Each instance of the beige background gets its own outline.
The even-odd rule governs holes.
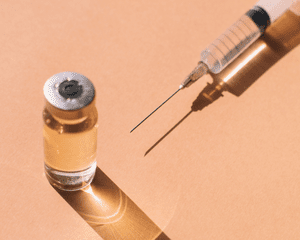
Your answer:
[[[129,131],[172,93],[183,79],[195,66],[203,49],[253,5],[255,1],[212,0],[208,1],[56,1],[1,1],[0,6],[0,60],[1,78],[0,99],[1,103],[0,134],[0,190],[0,239],[102,239],[95,232],[48,183],[43,173],[42,112],[44,102],[42,89],[45,81],[51,76],[61,71],[76,71],[90,78],[96,87],[99,116],[98,155],[98,167],[131,198],[134,203],[172,240],[187,239],[300,239],[300,172],[299,78],[300,48],[296,48],[276,64],[242,95],[238,98],[229,93],[202,111],[193,113],[144,157],[145,152],[185,115],[204,86],[212,78],[208,75],[188,89],[181,92],[130,135]]]

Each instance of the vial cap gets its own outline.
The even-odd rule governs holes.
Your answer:
[[[72,72],[63,72],[56,74],[49,78],[46,82],[44,86],[44,95],[47,101],[53,106],[59,109],[64,110],[76,110],[84,108],[92,102],[95,96],[95,90],[93,85],[91,81],[86,77],[78,73]]]

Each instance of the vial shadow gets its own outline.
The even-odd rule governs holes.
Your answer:
[[[237,96],[239,96],[245,91],[259,78],[273,66],[288,53],[293,49],[300,44],[300,17],[289,11],[287,11],[284,15],[268,28],[266,32],[237,58],[237,59],[227,66],[223,71],[218,74],[210,74],[214,82],[210,83],[202,90],[193,103],[189,112],[176,124],[153,145],[145,152],[145,156],[151,151],[166,137],[176,128],[193,112],[200,111],[221,97],[223,91],[227,91]]]
[[[105,240],[132,240],[136,239],[145,240],[170,240],[154,222],[109,178],[97,167],[95,176],[90,186],[87,187],[78,191],[63,191],[57,188],[54,188],[82,218]]]

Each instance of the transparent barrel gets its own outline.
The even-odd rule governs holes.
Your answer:
[[[260,30],[250,17],[244,15],[221,35],[221,36],[212,42],[205,50],[201,52],[201,61],[207,65],[211,72],[215,73],[215,74],[220,72],[250,45],[259,38],[261,34]]]

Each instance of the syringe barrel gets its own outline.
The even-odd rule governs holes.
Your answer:
[[[207,65],[211,72],[216,74],[220,72],[229,64],[241,53],[251,45],[255,41],[259,38],[261,34],[261,30],[253,21],[249,16],[244,15],[229,28],[219,37],[210,44],[206,49],[201,52],[201,61]]]
[[[206,64],[211,72],[216,74],[220,72],[237,57],[254,42],[258,39],[261,34],[269,25],[277,20],[291,5],[296,0],[261,0],[256,3],[256,5],[251,9],[206,48],[201,54],[201,61]]]

